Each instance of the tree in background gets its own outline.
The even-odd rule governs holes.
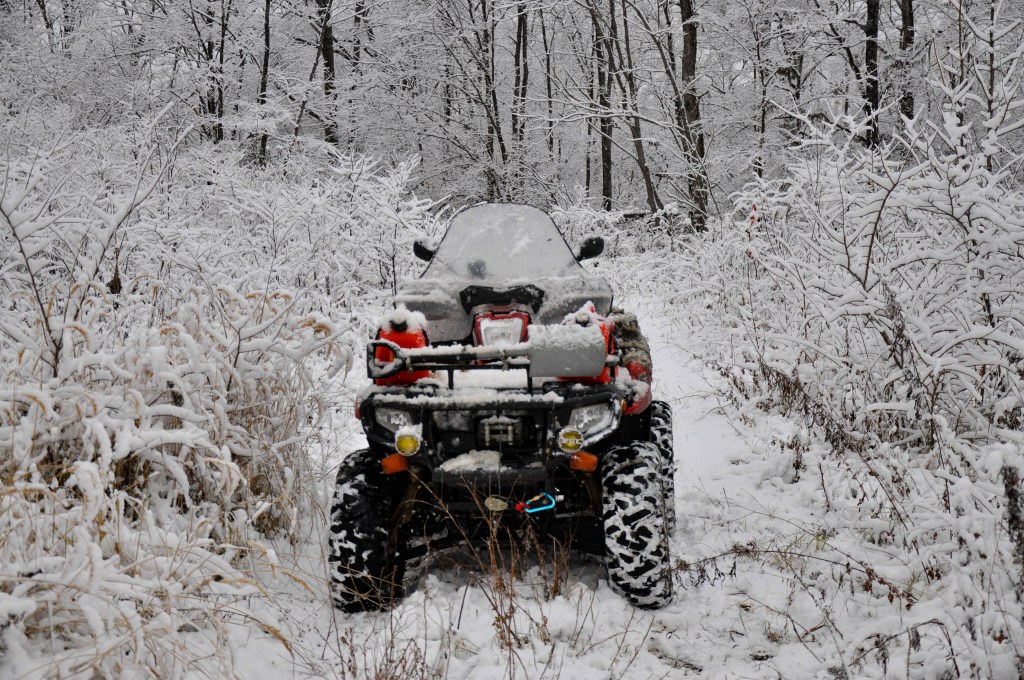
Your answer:
[[[3,77],[13,107],[36,102],[77,125],[101,126],[176,102],[175,117],[194,120],[210,142],[248,145],[252,157],[270,163],[286,149],[321,141],[340,151],[362,153],[396,161],[413,156],[421,158],[422,190],[462,202],[489,198],[566,205],[582,199],[604,207],[655,214],[667,205],[690,216],[694,229],[720,213],[729,195],[752,177],[776,177],[808,131],[801,120],[832,123],[864,111],[870,124],[863,142],[877,147],[899,129],[899,116],[941,116],[923,82],[951,77],[933,56],[962,40],[994,14],[1008,16],[1010,4],[902,0],[892,13],[877,3],[826,3],[804,0],[783,9],[765,1],[613,0],[497,3],[492,0],[380,3],[363,0],[311,0],[292,4],[252,0],[76,3],[4,3],[0,23],[9,39]],[[974,67],[992,70],[964,51],[955,79],[963,82]]]

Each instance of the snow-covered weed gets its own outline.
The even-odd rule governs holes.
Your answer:
[[[380,255],[386,228],[412,237],[432,228],[426,203],[409,198],[403,189],[413,165],[387,170],[365,159],[340,158],[331,173],[291,167],[295,181],[284,181],[281,167],[252,172],[228,159],[215,175],[201,169],[226,158],[196,156],[191,175],[174,166],[187,151],[184,136],[168,145],[153,136],[131,154],[93,163],[88,136],[69,136],[47,147],[9,128],[0,169],[0,246],[5,254],[0,280],[4,290],[0,334],[0,645],[4,672],[27,677],[182,677],[186,670],[226,678],[235,666],[225,622],[239,620],[291,645],[256,603],[266,595],[253,573],[276,572],[273,554],[259,540],[270,535],[298,540],[303,518],[318,512],[315,490],[320,471],[311,468],[309,449],[369,324],[353,309],[374,300],[412,258]],[[377,274],[367,279],[359,258],[378,258]],[[349,250],[344,229],[358,246]]]

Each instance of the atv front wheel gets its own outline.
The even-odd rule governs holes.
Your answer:
[[[657,446],[650,442],[636,442],[631,445],[613,448],[605,454],[602,467],[603,509],[607,569],[611,586],[636,606],[645,609],[661,608],[671,600],[672,584],[668,526],[663,481],[663,457]]]
[[[336,606],[346,612],[357,612],[384,609],[403,596],[402,583],[403,564],[388,540],[392,511],[392,499],[389,485],[377,457],[368,448],[352,452],[342,463],[338,475],[331,510],[328,543],[328,563],[332,589],[332,597]]]

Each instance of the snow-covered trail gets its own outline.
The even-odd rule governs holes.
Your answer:
[[[663,661],[674,662],[697,677],[712,678],[812,677],[826,669],[790,634],[796,594],[782,578],[741,557],[745,546],[761,545],[803,531],[793,524],[808,519],[808,502],[791,486],[793,454],[784,449],[796,430],[792,422],[758,413],[756,418],[742,421],[721,396],[721,378],[696,357],[706,352],[690,340],[683,325],[656,314],[665,304],[653,301],[637,308],[650,338],[655,361],[654,393],[673,404],[676,466],[676,495],[677,529],[673,541],[673,556],[690,566],[677,586],[674,604],[655,615],[668,625],[677,624],[671,634],[652,641],[647,650]],[[820,624],[820,612],[808,601],[805,614]]]
[[[777,533],[776,526],[807,511],[785,485],[786,455],[767,450],[789,425],[758,420],[759,432],[733,422],[719,401],[711,374],[695,358],[684,334],[667,320],[651,314],[659,305],[635,305],[655,354],[655,394],[673,404],[675,426],[677,531],[673,539],[673,557],[691,566],[680,570],[673,604],[657,612],[638,611],[610,589],[598,562],[576,556],[561,567],[503,554],[497,569],[469,564],[465,560],[438,558],[414,576],[416,583],[406,600],[389,613],[345,615],[329,606],[323,558],[322,524],[296,552],[275,545],[283,565],[295,578],[269,578],[265,587],[273,592],[266,623],[291,645],[287,650],[276,636],[251,623],[240,625],[231,636],[241,677],[399,677],[568,679],[695,677],[711,678],[812,677],[821,669],[807,649],[791,640],[789,625],[812,626],[819,622],[793,622],[777,613],[793,614],[793,594],[783,581],[735,555],[738,547]]]

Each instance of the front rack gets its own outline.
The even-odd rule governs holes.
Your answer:
[[[416,348],[404,348],[389,340],[374,340],[367,344],[367,373],[371,379],[386,379],[406,371],[447,371],[449,389],[454,389],[454,375],[456,371],[475,370],[509,370],[518,369],[527,371],[528,388],[532,391],[533,374],[531,373],[532,357],[538,350],[528,342],[519,343],[505,347],[460,345]],[[618,355],[606,355],[603,364],[590,366],[577,377],[593,377],[599,375],[604,368],[618,366],[620,359]],[[393,353],[394,358],[388,362],[380,362],[375,358],[377,348],[385,348]]]

